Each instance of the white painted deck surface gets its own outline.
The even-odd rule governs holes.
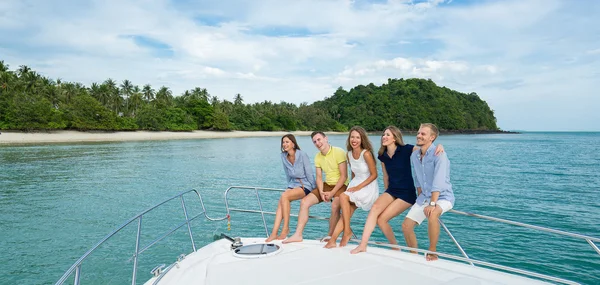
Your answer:
[[[323,249],[324,243],[312,240],[306,240],[302,243],[284,244],[274,242],[282,247],[279,253],[257,258],[240,258],[235,256],[230,249],[231,242],[224,240],[220,240],[206,246],[191,254],[165,274],[158,284],[178,285],[197,284],[213,285],[248,284],[275,285],[288,284],[329,285],[334,284],[355,285],[413,284],[462,285],[495,284],[551,284],[536,280],[448,260],[426,261],[423,255],[417,255],[388,249],[372,247],[368,248],[368,252],[355,255],[349,254],[355,243],[343,248]],[[242,238],[244,245],[263,242],[265,238]],[[153,284],[155,277],[144,283],[148,285]]]

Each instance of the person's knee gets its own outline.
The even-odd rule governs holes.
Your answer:
[[[377,214],[375,215],[379,216],[379,214],[383,212],[383,211],[386,207],[383,206],[378,204],[374,204],[371,209],[370,212],[370,213]]]
[[[428,218],[428,221],[431,222],[439,222],[440,218],[440,217],[442,213],[441,211],[433,211]]]
[[[345,194],[341,194],[340,197],[339,197],[342,202],[348,202],[348,203],[350,202],[350,198],[349,196]]]
[[[337,197],[333,197],[332,204],[332,206],[336,206],[339,207],[340,203],[340,198],[339,196]]]
[[[390,220],[381,216],[380,215],[377,219],[377,224],[381,227],[383,225],[389,224],[388,223],[389,221]]]
[[[332,209],[338,209],[338,211],[341,207],[340,203],[340,199],[337,197],[333,199],[331,206]]]
[[[402,224],[402,231],[405,233],[409,233],[414,231],[415,223],[414,221],[407,219],[406,218]]]
[[[300,203],[300,207],[303,209],[307,209],[312,206],[312,203],[307,199],[302,199]]]

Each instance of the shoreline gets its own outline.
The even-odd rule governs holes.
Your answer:
[[[25,145],[44,144],[67,143],[115,142],[140,141],[172,140],[195,139],[211,139],[234,138],[261,137],[280,137],[286,134],[290,133],[296,136],[309,136],[313,131],[295,131],[291,132],[281,131],[226,131],[222,132],[216,131],[199,130],[188,132],[176,132],[162,131],[158,132],[146,131],[95,131],[87,132],[67,130],[65,131],[42,131],[32,132],[4,131],[0,132],[0,145]],[[442,131],[441,134],[469,134],[514,133],[516,132],[494,131]],[[347,132],[325,132],[326,134],[336,135],[347,134]],[[403,131],[404,134],[414,134],[410,131]]]
[[[211,139],[234,138],[261,137],[271,137],[282,136],[286,134],[291,133],[297,136],[308,136],[312,133],[309,131],[296,131],[292,132],[278,131],[269,132],[265,131],[233,131],[223,132],[198,130],[190,132],[173,132],[163,131],[159,132],[145,131],[117,131],[113,132],[103,131],[88,132],[74,131],[58,131],[36,132],[10,132],[2,131],[0,134],[0,145],[24,145],[41,144],[93,142],[116,142],[139,141],[174,140],[193,139]]]

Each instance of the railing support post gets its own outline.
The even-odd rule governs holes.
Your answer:
[[[139,216],[138,221],[138,225],[136,241],[134,257],[133,271],[132,276],[132,285],[136,285],[137,268],[138,264],[138,260],[139,248],[141,232],[142,218],[144,216]]]
[[[596,246],[594,242],[589,239],[586,239],[586,240],[599,255],[600,253],[600,249]]]
[[[81,266],[77,266],[75,270],[74,283],[74,285],[79,285],[80,283],[80,274]]]
[[[196,250],[195,242],[194,241],[190,223],[187,211],[186,206],[183,195],[180,196],[182,205],[188,230],[188,231],[192,245],[193,252],[197,251]]]
[[[269,235],[268,229],[267,226],[263,209],[261,200],[259,196],[258,189],[259,188],[254,188],[259,205],[260,210],[266,235],[267,238]]]
[[[470,259],[469,257],[463,249],[458,242],[454,237],[446,226],[440,218],[439,221],[442,226],[451,239],[455,244],[459,250],[465,258]],[[475,266],[473,263],[469,261],[470,265]]]

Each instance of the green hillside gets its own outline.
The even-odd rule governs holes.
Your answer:
[[[168,87],[162,86],[157,90],[148,84],[140,87],[125,79],[120,84],[111,78],[87,87],[79,83],[44,77],[24,65],[13,71],[4,62],[0,60],[0,129],[29,131],[38,130],[101,130],[112,131],[123,130],[188,131],[201,129],[222,130],[272,131],[279,130],[322,130],[345,131],[354,125],[360,125],[370,131],[382,130],[388,125],[395,125],[403,129],[417,129],[421,122],[432,122],[446,130],[497,130],[496,120],[488,105],[474,93],[467,94],[436,86],[431,80],[415,79],[391,79],[380,87],[370,84],[366,86],[360,85],[346,91],[340,88],[329,98],[309,104],[305,103],[298,105],[284,102],[276,103],[265,101],[260,103],[244,104],[242,95],[237,94],[232,101],[222,100],[208,93],[206,89],[198,87],[184,92],[179,96],[174,96]]]

